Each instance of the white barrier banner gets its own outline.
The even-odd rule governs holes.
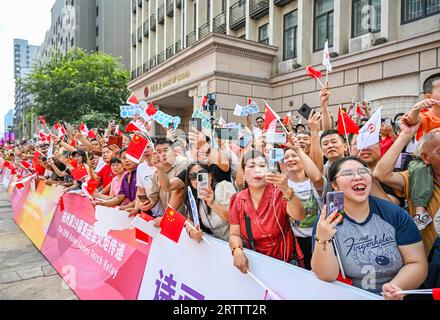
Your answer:
[[[187,299],[196,300],[259,300],[275,298],[279,297],[286,300],[377,300],[383,298],[368,292],[339,282],[329,283],[320,280],[311,272],[248,250],[246,252],[253,276],[243,274],[233,266],[233,261],[228,243],[208,236],[209,246],[205,242],[199,243],[189,238],[185,230],[182,233],[179,243],[177,244],[153,230],[152,222],[146,223],[135,219],[133,226],[138,222],[137,227],[148,234],[155,233],[139,295],[140,300],[183,300]],[[271,295],[263,288],[263,284],[275,294]]]

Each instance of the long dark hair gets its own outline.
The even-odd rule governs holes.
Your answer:
[[[185,186],[184,199],[184,203],[187,209],[188,214],[189,218],[193,216],[189,213],[193,211],[191,211],[191,207],[189,202],[188,191],[188,185],[190,188],[196,203],[197,208],[199,208],[199,205],[202,200],[200,200],[197,196],[197,189],[194,189],[189,178],[190,173],[194,167],[198,166],[200,167],[208,173],[212,174],[210,170],[209,171],[209,166],[196,162],[197,163],[193,163],[188,166],[185,178]],[[202,230],[203,231],[208,233],[211,234],[212,232],[208,229],[201,223],[200,226]],[[216,184],[214,180],[214,176],[211,179],[211,186],[212,190],[215,190],[215,186]],[[207,215],[210,216],[211,212],[211,208],[207,205]]]

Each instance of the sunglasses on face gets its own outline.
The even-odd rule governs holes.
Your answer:
[[[198,176],[198,174],[203,173],[207,173],[207,171],[202,169],[203,170],[201,170],[197,172],[193,172],[188,175],[188,177],[190,181],[196,181]]]

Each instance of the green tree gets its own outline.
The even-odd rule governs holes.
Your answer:
[[[34,95],[34,107],[35,115],[44,115],[47,121],[52,124],[59,120],[63,120],[73,123],[79,123],[84,120],[89,127],[102,126],[112,117],[117,117],[119,113],[119,106],[124,104],[129,94],[128,87],[129,71],[125,69],[118,59],[100,52],[96,52],[89,54],[78,48],[69,50],[65,55],[55,54],[47,63],[36,66],[26,80],[24,85],[27,91]],[[91,120],[94,122],[89,124],[85,120]]]

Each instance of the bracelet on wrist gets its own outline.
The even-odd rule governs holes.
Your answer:
[[[288,202],[292,200],[295,194],[295,193],[292,188],[288,188],[290,189],[286,192],[291,194],[287,196],[284,193],[283,195],[283,199]]]
[[[320,240],[315,234],[314,239],[318,244],[322,244],[323,246],[323,251],[326,251],[326,245],[332,243],[333,238],[329,240]]]
[[[236,249],[240,249],[243,250],[243,246],[236,246],[238,247],[234,247],[231,251],[233,258],[234,256],[234,254]]]

